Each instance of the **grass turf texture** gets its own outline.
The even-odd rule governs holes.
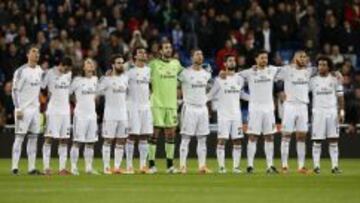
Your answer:
[[[85,174],[83,170],[83,160],[79,161],[80,177],[73,176],[61,177],[57,175],[36,177],[26,175],[26,159],[21,160],[20,176],[12,176],[9,171],[10,159],[0,159],[0,203],[20,202],[49,203],[62,203],[77,202],[90,203],[97,202],[101,203],[106,202],[155,202],[159,203],[182,202],[204,202],[208,203],[247,202],[253,203],[258,202],[299,202],[303,203],[312,202],[326,203],[339,202],[360,202],[360,159],[341,159],[340,164],[344,173],[340,175],[331,175],[330,170],[330,162],[327,158],[322,160],[322,170],[320,175],[304,175],[296,173],[296,160],[290,160],[290,174],[265,175],[265,160],[259,159],[255,160],[256,174],[249,175],[245,173],[237,175],[231,174],[231,160],[227,158],[227,165],[228,173],[223,175],[218,174],[200,175],[196,173],[197,163],[196,159],[189,160],[189,175],[167,175],[164,171],[165,160],[158,160],[157,165],[161,173],[154,175],[103,175],[97,176]],[[217,164],[215,159],[209,159],[208,164],[211,169],[216,170]],[[98,170],[102,169],[102,159],[97,159],[94,164]],[[57,160],[53,158],[52,163],[53,169],[57,169]],[[307,166],[311,166],[311,160],[307,160]],[[242,164],[244,172],[245,158]],[[41,166],[40,158],[37,165]],[[279,165],[279,159],[275,163]],[[134,161],[137,167],[138,162]]]

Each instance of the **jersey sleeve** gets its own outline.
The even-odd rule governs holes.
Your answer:
[[[13,79],[12,94],[13,101],[15,108],[19,108],[19,100],[20,102],[19,94],[21,91],[24,85],[25,81],[25,77],[23,75],[23,69],[17,69],[19,70],[15,71]]]
[[[340,80],[339,80],[335,78],[334,77],[335,83],[335,88],[337,97],[338,96],[343,96],[344,94],[343,86]]]
[[[315,87],[315,79],[316,78],[312,77],[309,82],[309,89],[310,91],[314,91]]]
[[[185,82],[185,79],[186,69],[184,70],[183,71],[179,73],[178,78],[179,81],[181,82]]]
[[[285,67],[280,67],[278,70],[276,75],[275,76],[275,81],[285,80],[287,74],[287,70],[291,67],[287,66],[283,66]]]
[[[104,76],[105,77],[101,77],[97,85],[97,93],[99,94],[103,94],[104,92],[108,87],[108,77]]]
[[[71,84],[70,89],[70,94],[73,94],[80,86],[80,79],[81,78],[77,77],[75,78],[74,78]]]
[[[44,73],[44,77],[42,79],[41,84],[41,88],[44,89],[49,85],[51,71],[50,70],[45,72]]]
[[[207,95],[208,101],[214,100],[218,95],[220,91],[220,85],[218,77],[217,80],[216,78],[214,84]]]
[[[180,74],[184,69],[180,63],[181,62],[177,61],[177,74]]]
[[[248,81],[250,76],[250,73],[251,69],[247,69],[239,72],[239,76],[240,76],[246,81]]]

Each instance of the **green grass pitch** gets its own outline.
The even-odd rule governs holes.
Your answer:
[[[21,160],[21,176],[12,176],[9,171],[10,159],[0,159],[0,203],[10,203],[14,202],[25,203],[80,203],[128,202],[141,203],[153,202],[160,203],[183,202],[212,203],[243,202],[247,203],[264,202],[274,202],[278,203],[287,202],[311,203],[316,202],[322,203],[349,202],[360,203],[360,159],[341,159],[340,164],[343,171],[342,175],[331,175],[330,170],[330,164],[328,159],[322,159],[322,170],[320,175],[302,175],[295,172],[296,160],[290,160],[291,174],[265,175],[265,160],[257,159],[255,163],[256,171],[253,175],[242,174],[236,175],[230,173],[231,160],[227,159],[228,173],[223,175],[218,174],[200,175],[196,173],[196,159],[189,160],[189,175],[168,175],[164,173],[165,160],[158,160],[157,165],[161,173],[154,175],[129,175],[93,176],[82,173],[77,177],[72,176],[62,177],[55,175],[48,177],[31,177],[26,174],[26,159]],[[209,159],[208,163],[209,167],[215,170],[217,165],[215,159]],[[95,165],[100,172],[102,168],[101,159],[96,159]],[[57,160],[53,159],[52,164],[53,168],[57,169]],[[81,159],[79,168],[83,173],[83,161]],[[245,159],[243,159],[241,168],[245,169]],[[311,166],[311,160],[307,160],[307,166]],[[40,158],[37,166],[41,166]],[[279,165],[279,159],[275,163]]]

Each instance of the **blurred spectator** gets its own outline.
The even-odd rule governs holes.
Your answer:
[[[4,111],[5,116],[5,120],[7,124],[13,124],[14,122],[14,107],[12,99],[12,81],[7,81],[9,82],[6,82],[2,91],[1,92],[1,102],[0,106],[2,106]]]
[[[141,32],[139,30],[135,30],[133,33],[133,36],[130,42],[129,46],[130,50],[132,50],[137,47],[144,47],[146,50],[148,47],[148,45],[145,39],[143,39]]]
[[[276,51],[276,38],[274,32],[270,29],[270,25],[269,21],[264,21],[262,27],[261,31],[259,31],[256,35],[256,40],[260,49],[263,49],[270,53],[272,53],[275,49]]]
[[[226,40],[226,41],[223,48],[218,51],[216,57],[216,64],[219,70],[223,70],[224,68],[224,57],[227,55],[232,55],[237,56],[237,52],[235,48],[234,48],[232,43],[231,40]]]
[[[340,53],[340,49],[338,45],[333,45],[331,49],[331,53],[330,57],[334,65],[340,64],[344,62],[344,56]]]
[[[181,28],[181,25],[178,23],[176,23],[173,30],[172,31],[172,38],[173,46],[175,50],[180,50],[182,48],[183,44],[183,36],[184,34]]]

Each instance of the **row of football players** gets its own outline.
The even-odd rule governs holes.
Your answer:
[[[178,78],[182,85],[183,99],[184,103],[181,114],[180,172],[187,173],[186,160],[191,136],[196,136],[198,140],[197,152],[199,160],[199,168],[203,172],[210,172],[206,167],[206,137],[209,133],[208,109],[206,105],[209,100],[216,100],[218,117],[218,133],[217,156],[219,167],[219,173],[225,173],[225,141],[231,137],[233,145],[233,173],[239,173],[243,134],[239,100],[241,95],[249,100],[249,127],[247,133],[249,137],[247,148],[248,163],[247,172],[252,173],[254,169],[253,161],[255,156],[258,136],[264,135],[267,166],[267,173],[278,173],[272,162],[274,149],[273,138],[275,122],[274,117],[273,84],[276,79],[284,80],[285,84],[286,101],[284,105],[283,136],[281,147],[282,169],[286,173],[290,138],[291,132],[296,132],[297,138],[298,166],[299,172],[305,173],[305,139],[308,120],[307,109],[309,89],[313,92],[314,99],[313,110],[313,130],[312,134],[313,144],[314,172],[320,173],[321,140],[328,138],[333,173],[341,172],[338,168],[338,117],[341,121],[344,116],[341,86],[338,81],[330,72],[332,65],[330,60],[323,57],[318,60],[318,74],[313,77],[315,68],[307,67],[307,55],[301,51],[295,53],[294,64],[282,67],[268,66],[268,56],[266,52],[258,52],[255,58],[256,66],[235,74],[236,61],[234,56],[226,56],[224,62],[226,68],[207,94],[207,88],[211,74],[202,68],[203,58],[201,50],[193,50],[192,55],[193,65],[179,73]],[[140,171],[144,173],[155,172],[147,169],[146,162],[148,151],[147,138],[153,133],[152,116],[150,101],[151,70],[146,65],[146,50],[141,48],[134,50],[135,67],[124,73],[124,57],[114,56],[111,61],[113,71],[98,81],[94,73],[96,65],[92,59],[85,60],[82,75],[71,80],[71,59],[65,58],[59,65],[50,70],[44,75],[37,63],[39,56],[38,49],[32,46],[28,53],[28,63],[19,68],[14,75],[13,97],[16,108],[16,135],[13,147],[12,173],[18,174],[18,164],[24,135],[29,132],[27,147],[30,174],[39,174],[35,167],[37,135],[39,131],[39,103],[38,98],[41,87],[48,88],[50,99],[46,113],[47,123],[43,152],[44,172],[50,175],[51,138],[59,139],[59,174],[69,174],[66,168],[67,150],[67,141],[70,137],[70,118],[69,95],[74,93],[76,100],[73,122],[73,143],[70,151],[71,174],[79,175],[77,164],[80,146],[84,143],[85,172],[97,174],[93,168],[94,144],[97,140],[97,128],[95,106],[95,98],[99,93],[105,95],[105,108],[101,134],[104,138],[102,150],[105,174],[118,173],[134,173],[132,162],[135,140],[139,137]],[[114,169],[110,167],[111,146],[114,139]],[[120,169],[125,150],[126,152],[127,166],[125,172]],[[248,83],[250,95],[241,94],[245,82]]]

